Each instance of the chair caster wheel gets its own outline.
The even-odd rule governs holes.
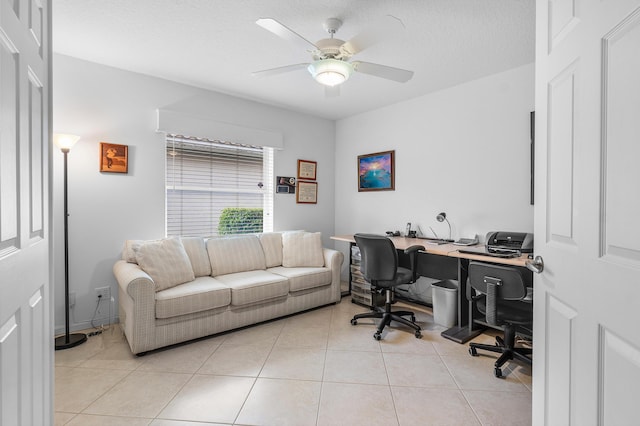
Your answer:
[[[496,367],[494,370],[494,374],[496,378],[501,378],[502,376],[502,372],[500,368]]]
[[[422,335],[420,331],[416,331],[414,334],[416,338],[420,339],[421,337],[422,339]]]
[[[475,357],[479,355],[478,354],[476,348],[472,347],[469,347],[469,353],[470,355]]]
[[[357,320],[355,319],[351,319],[351,325],[357,325]]]
[[[411,322],[415,323],[416,322],[416,318],[413,314],[411,317]]]
[[[381,334],[379,333],[375,333],[373,336],[375,340],[379,341],[380,339],[381,341]]]

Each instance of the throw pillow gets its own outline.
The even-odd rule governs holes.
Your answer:
[[[282,237],[283,241],[283,257],[282,266],[287,267],[320,267],[324,266],[324,260],[321,236],[320,232],[313,233],[303,232],[285,232]]]
[[[145,243],[159,241],[157,240],[126,240],[124,246],[122,254],[122,259],[129,263],[137,263],[136,254],[141,245]]]
[[[194,280],[195,276],[190,261],[182,243],[178,238],[169,238],[154,242],[143,243],[138,249],[136,255],[136,259],[138,264],[153,280],[158,291],[173,287],[180,284]]]

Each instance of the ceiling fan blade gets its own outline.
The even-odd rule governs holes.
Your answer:
[[[309,51],[314,51],[318,49],[314,44],[276,20],[271,18],[261,18],[256,21],[256,24],[278,36],[295,44],[301,49]]]
[[[286,66],[269,69],[258,71],[252,72],[251,75],[255,77],[266,77],[280,74],[305,68],[309,66],[309,63],[300,63],[298,64],[288,65]]]
[[[350,63],[353,65],[354,71],[403,83],[409,81],[412,77],[414,73],[411,71],[373,63],[358,61]]]
[[[343,44],[340,48],[341,51],[349,56],[352,56],[361,51],[383,40],[390,38],[395,34],[404,30],[404,25],[399,19],[391,15],[386,15],[378,20],[373,24],[368,26],[361,32]]]
[[[341,86],[338,85],[334,86],[325,86],[325,98],[335,98],[340,96],[340,87]]]

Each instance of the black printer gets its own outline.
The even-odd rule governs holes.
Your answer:
[[[516,252],[523,253],[533,253],[533,234],[529,233],[511,232],[489,232],[486,237],[486,250],[490,253],[512,253]]]

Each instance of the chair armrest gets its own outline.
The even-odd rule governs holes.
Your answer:
[[[526,288],[527,292],[525,296],[522,300],[522,302],[529,303],[533,303],[533,293],[534,289],[532,287],[528,287]]]
[[[412,274],[412,282],[416,281],[418,277],[417,272],[417,253],[421,250],[425,250],[425,247],[421,245],[413,245],[404,250],[404,253],[409,255],[410,259],[411,268]]]
[[[425,250],[425,247],[421,245],[413,245],[404,250],[404,253],[410,255],[416,252],[421,250]]]

